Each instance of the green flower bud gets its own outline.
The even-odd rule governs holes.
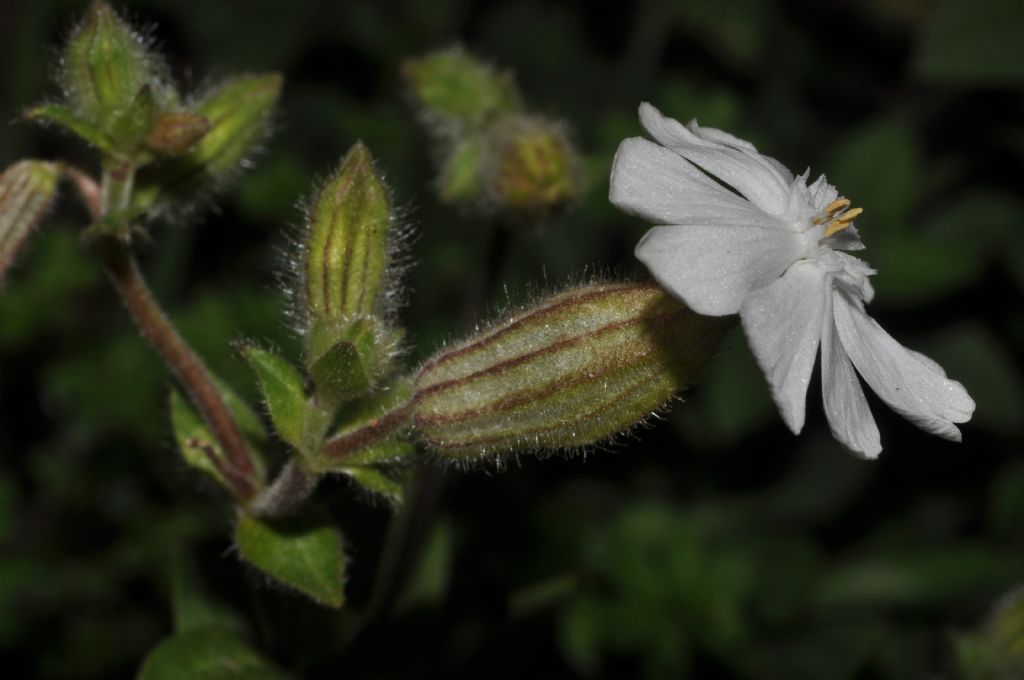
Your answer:
[[[62,62],[62,80],[72,104],[88,120],[108,130],[115,119],[131,106],[141,89],[155,80],[162,67],[149,51],[146,39],[138,34],[105,2],[95,1],[91,5],[84,20],[69,39]]]
[[[398,336],[387,327],[391,246],[392,217],[387,187],[375,169],[370,151],[358,142],[343,159],[339,168],[314,197],[307,212],[308,227],[301,273],[302,279],[303,308],[307,324],[307,366],[320,394],[330,403],[355,397],[369,389],[383,373],[397,346]]]
[[[136,151],[153,125],[158,115],[158,105],[153,90],[149,85],[145,85],[136,95],[131,105],[121,112],[112,122],[110,128],[110,137],[121,153],[130,154]]]
[[[604,440],[645,420],[690,382],[716,351],[731,321],[697,315],[652,283],[596,283],[566,290],[499,322],[476,337],[443,350],[425,364],[414,381],[413,425],[425,443],[442,456],[464,460],[510,452],[583,447]]]
[[[481,126],[494,115],[519,110],[520,97],[510,74],[497,72],[493,67],[475,58],[460,47],[454,47],[406,61],[402,67],[402,74],[422,108],[423,114],[430,122],[456,129],[447,131],[453,133],[465,126]]]
[[[364,144],[356,143],[344,158],[339,168],[315,197],[308,212],[308,230],[304,268],[306,311],[310,319],[346,320],[373,315],[377,312],[388,268],[391,215],[387,189],[381,178],[374,170],[372,157]]]
[[[0,176],[0,283],[2,283],[5,273],[29,235],[42,220],[56,198],[58,181],[61,173],[58,164],[32,160],[23,160],[7,168]]]
[[[579,193],[578,162],[575,152],[561,126],[542,118],[531,116],[509,116],[496,121],[488,131],[488,151],[483,171],[484,185],[488,196],[496,207],[533,215],[546,213],[563,206],[574,200]]]
[[[483,135],[471,135],[455,144],[444,163],[439,181],[439,191],[441,200],[446,203],[472,201],[479,199],[483,194],[482,179],[482,166],[485,148]]]
[[[168,112],[159,116],[147,134],[145,142],[149,149],[163,156],[179,156],[187,152],[210,131],[210,121],[201,114],[189,112]]]
[[[179,146],[198,135],[187,153],[140,172],[137,180],[133,206],[139,210],[148,208],[164,199],[189,197],[205,189],[216,188],[238,170],[245,159],[266,134],[270,117],[281,92],[283,80],[278,73],[239,76],[229,80],[207,93],[184,116],[191,116],[191,120],[178,119],[183,124],[182,135],[177,141]],[[209,126],[205,134],[198,134],[200,117],[205,118]]]

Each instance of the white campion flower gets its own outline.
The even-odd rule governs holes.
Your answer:
[[[753,145],[717,129],[683,125],[645,103],[640,106],[640,122],[657,144],[642,138],[627,138],[618,149],[611,174],[610,199],[615,206],[657,224],[639,241],[635,253],[662,286],[698,313],[714,316],[739,314],[750,346],[770,385],[771,393],[787,425],[797,435],[804,425],[806,392],[820,346],[823,404],[833,436],[853,452],[871,459],[881,453],[880,435],[856,373],[893,409],[923,429],[956,442],[962,437],[955,424],[969,421],[975,404],[961,384],[947,378],[942,368],[932,360],[899,344],[865,313],[864,305],[874,297],[868,277],[876,272],[863,261],[844,252],[864,248],[852,220],[861,213],[822,176],[808,185],[808,170],[797,178],[775,159],[759,154]]]

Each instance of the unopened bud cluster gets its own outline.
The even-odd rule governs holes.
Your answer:
[[[439,194],[442,200],[517,216],[540,217],[574,201],[580,193],[579,159],[562,124],[526,111],[511,74],[501,73],[457,47],[407,61],[402,72],[440,152]]]
[[[600,442],[641,422],[666,404],[677,391],[691,383],[716,350],[729,324],[719,319],[699,316],[666,294],[659,286],[647,283],[597,283],[568,289],[501,321],[475,337],[441,351],[424,365],[415,379],[413,417],[416,430],[424,442],[443,457],[468,460],[502,453],[543,449],[574,449]]]
[[[101,151],[104,168],[135,180],[130,206],[133,215],[195,198],[215,187],[236,170],[267,129],[269,116],[280,93],[282,79],[276,74],[245,76],[230,80],[195,98],[185,99],[172,83],[162,57],[152,49],[150,38],[137,31],[104,2],[95,1],[70,37],[61,58],[59,78],[65,94],[63,101],[39,105],[24,112],[27,119],[63,127]]]

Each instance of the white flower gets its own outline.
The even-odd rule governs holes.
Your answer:
[[[961,434],[954,424],[969,421],[975,404],[961,384],[948,378],[936,362],[897,343],[863,309],[874,293],[867,277],[875,273],[864,261],[842,252],[864,248],[852,221],[860,213],[822,177],[807,185],[808,171],[796,178],[776,160],[758,153],[752,144],[719,130],[679,124],[645,103],[640,106],[641,123],[657,144],[641,138],[626,139],[617,151],[611,175],[610,201],[621,209],[658,224],[637,244],[636,253],[663,287],[699,313],[715,316],[739,314],[749,342],[785,422],[795,434],[803,429],[807,388],[820,346],[823,405],[834,437],[856,454],[873,459],[881,452],[880,436],[856,373],[894,410],[928,432],[959,442]]]

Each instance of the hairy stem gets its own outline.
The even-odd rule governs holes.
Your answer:
[[[259,475],[243,436],[206,367],[181,336],[157,303],[127,245],[112,237],[105,237],[96,242],[95,249],[103,261],[111,281],[118,292],[145,340],[154,348],[183,387],[224,451],[229,464],[228,479],[237,498],[247,501],[257,491]]]
[[[134,187],[135,169],[134,164],[127,162],[105,162],[104,166],[100,197],[100,211],[103,216],[112,216],[125,210],[130,204],[132,191]],[[126,228],[128,225],[119,225]]]
[[[258,471],[242,434],[207,369],[167,317],[152,294],[127,243],[112,235],[105,235],[93,242],[93,248],[104,264],[110,279],[142,335],[158,354],[181,385],[224,451],[228,461],[210,460],[228,482],[235,497],[243,501],[252,498],[263,484]],[[102,183],[98,185],[87,173],[70,166],[65,166],[65,173],[75,186],[93,220],[99,220],[124,210],[130,204],[135,168],[129,164],[104,168]]]
[[[368,446],[384,439],[408,425],[412,411],[410,401],[378,418],[372,420],[356,429],[334,437],[326,441],[323,448],[323,454],[335,460],[341,459]]]
[[[250,502],[249,511],[254,515],[262,517],[278,517],[289,513],[314,492],[321,476],[306,469],[297,458],[292,458],[284,466],[274,481]]]

